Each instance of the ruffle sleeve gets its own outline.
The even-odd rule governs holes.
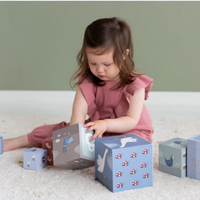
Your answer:
[[[86,79],[81,83],[80,87],[85,98],[88,105],[88,113],[87,113],[90,118],[94,120],[95,120],[99,119],[99,115],[97,107],[95,102],[95,98],[96,88],[92,82],[87,79]]]
[[[127,86],[123,92],[122,98],[121,99],[119,103],[115,109],[115,113],[116,117],[120,117],[126,115],[127,111],[129,110],[130,104],[129,97],[134,95],[135,91],[136,91],[143,88],[145,89],[145,100],[149,99],[148,98],[148,94],[150,91],[152,87],[153,83],[153,79],[150,78],[144,75],[139,75],[134,81],[134,82]]]

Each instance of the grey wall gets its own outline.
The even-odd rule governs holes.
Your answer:
[[[199,77],[200,71],[199,65],[200,61],[200,2],[104,2],[70,2],[0,2],[0,90],[71,90],[69,83],[69,79],[77,67],[76,60],[76,56],[81,46],[84,32],[86,26],[98,18],[116,16],[125,19],[130,25],[132,30],[135,52],[134,56],[136,65],[144,73],[154,79],[153,91],[200,91],[200,81]]]

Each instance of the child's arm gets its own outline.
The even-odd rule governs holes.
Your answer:
[[[77,88],[73,104],[72,114],[70,122],[70,125],[77,124],[75,123],[80,123],[84,124],[85,122],[85,121],[87,114],[88,105],[82,92],[80,88],[81,87],[77,87]]]
[[[137,90],[133,96],[130,96],[129,101],[130,99],[130,107],[126,115],[127,116],[119,117],[121,118],[111,119],[99,120],[87,123],[86,125],[85,123],[85,127],[90,127],[87,129],[87,133],[88,132],[92,130],[95,130],[95,134],[91,137],[91,141],[97,137],[102,137],[103,133],[106,132],[110,132],[121,133],[129,131],[133,129],[137,124],[140,118],[144,103],[145,92],[144,87],[143,89]]]

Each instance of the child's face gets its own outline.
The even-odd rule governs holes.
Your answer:
[[[102,54],[98,54],[101,53],[101,49],[100,48],[95,49],[88,47],[87,47],[86,51],[88,62],[89,67],[91,71],[93,74],[94,75],[103,81],[112,82],[118,81],[119,79],[119,69],[115,64],[113,60],[113,49]]]

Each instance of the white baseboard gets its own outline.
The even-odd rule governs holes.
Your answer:
[[[75,95],[75,91],[0,91],[0,114],[60,114],[67,115],[71,114],[73,101]],[[200,92],[149,92],[149,99],[145,103],[151,115],[158,115],[171,114],[184,115],[182,114],[191,115],[200,115]]]

